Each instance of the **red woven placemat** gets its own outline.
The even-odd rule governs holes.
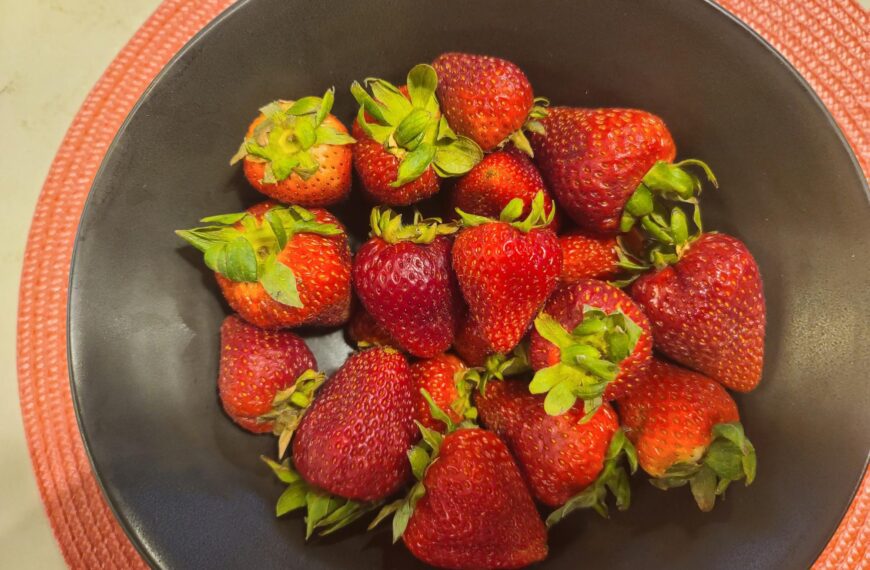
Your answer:
[[[69,268],[76,229],[88,191],[102,159],[118,128],[150,81],[186,41],[228,5],[231,0],[166,0],[127,44],[93,89],[67,132],[44,185],[31,226],[20,290],[18,322],[18,366],[20,398],[28,445],[43,503],[66,562],[73,568],[139,568],[145,565],[109,511],[92,473],[75,420],[68,378],[65,331]],[[832,112],[855,149],[866,173],[870,162],[870,118],[867,64],[870,59],[870,17],[852,0],[728,0],[721,3],[752,26],[784,54],[802,72]],[[870,484],[866,475],[862,487],[836,534],[814,567],[821,569],[870,567],[867,554]]]

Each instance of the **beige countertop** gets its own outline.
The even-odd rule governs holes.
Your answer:
[[[160,0],[0,0],[0,185],[4,198],[0,226],[0,258],[4,266],[0,274],[0,428],[0,545],[0,568],[33,569],[64,568],[63,560],[55,543],[38,494],[24,438],[19,406],[15,365],[15,338],[18,286],[27,234],[34,207],[47,171],[65,132],[90,89],[117,53],[158,4]]]

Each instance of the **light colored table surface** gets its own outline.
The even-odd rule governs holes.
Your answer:
[[[36,200],[51,161],[71,120],[91,87],[115,55],[161,0],[0,0],[0,187],[5,201],[0,216],[0,316],[0,466],[0,568],[39,569],[63,568],[63,561],[55,544],[38,495],[24,440],[18,400],[15,367],[15,320],[19,278],[28,228]],[[864,7],[870,6],[870,0],[860,0]]]
[[[24,439],[18,399],[15,365],[15,334],[18,285],[23,259],[23,252],[31,217],[44,178],[66,130],[89,90],[120,49],[157,6],[160,0],[0,0],[0,170],[0,187],[4,200],[0,213],[0,357],[0,510],[0,569],[35,569],[64,568],[63,560],[53,538],[38,495]]]

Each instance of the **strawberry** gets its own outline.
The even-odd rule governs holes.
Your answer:
[[[619,289],[604,282],[593,280],[581,280],[575,284],[561,288],[550,298],[543,312],[535,321],[535,328],[530,335],[530,362],[537,372],[529,388],[534,393],[547,393],[545,407],[548,412],[557,415],[571,408],[578,398],[584,400],[589,413],[601,402],[614,399],[629,391],[634,383],[645,374],[652,356],[652,338],[649,321],[632,299]]]
[[[418,481],[406,497],[384,507],[370,528],[392,513],[394,541],[400,537],[413,555],[427,564],[446,569],[501,568],[519,568],[544,559],[548,552],[546,531],[518,468],[502,440],[494,434],[478,428],[462,428],[443,436],[422,426],[424,443],[414,448],[409,455]]]
[[[618,245],[615,237],[590,234],[575,229],[559,237],[563,255],[563,264],[559,282],[564,285],[569,285],[584,279],[597,279],[604,280],[614,278],[620,273],[619,260],[617,252]]]
[[[464,419],[465,409],[457,388],[456,376],[466,370],[465,364],[456,356],[449,354],[442,354],[427,360],[421,360],[411,365],[411,372],[418,394],[424,389],[431,400],[440,408],[445,411],[453,422],[459,423]],[[432,417],[427,399],[421,395],[417,400],[417,421],[428,428],[434,430],[444,430],[441,422]]]
[[[548,187],[561,207],[583,230],[610,235],[620,230],[621,217],[629,199],[642,184],[654,190],[662,175],[679,175],[672,172],[680,166],[667,164],[674,159],[676,150],[672,137],[661,119],[644,111],[625,109],[592,109],[557,107],[549,110],[548,115],[540,120],[547,133],[532,135],[531,142],[537,164]]]
[[[510,140],[519,148],[531,155],[531,150],[522,129],[542,131],[537,120],[546,115],[546,99],[535,99],[529,80],[519,67],[509,61],[495,57],[454,52],[440,55],[432,64],[438,75],[437,95],[447,119],[456,132],[473,140],[485,151],[490,151]]]
[[[663,490],[689,484],[700,510],[709,511],[714,506],[715,498],[723,493],[731,482],[743,479],[748,486],[754,480],[756,469],[755,449],[744,434],[736,404],[721,385],[705,376],[654,358],[648,376],[624,398],[618,402],[626,434],[636,447],[640,466],[652,477],[651,483]]]
[[[432,357],[445,351],[451,346],[462,311],[462,298],[450,265],[451,240],[446,236],[456,231],[456,227],[450,224],[442,224],[437,218],[424,220],[417,214],[413,225],[402,225],[400,216],[391,210],[374,208],[371,215],[371,238],[358,251],[354,259],[353,274],[354,287],[363,306],[401,348],[420,358]]]
[[[577,404],[560,416],[551,416],[544,410],[543,397],[530,394],[524,381],[509,380],[491,384],[485,393],[478,393],[474,398],[482,423],[505,440],[524,474],[534,496],[541,502],[552,507],[561,507],[547,521],[549,526],[565,517],[570,512],[581,507],[592,507],[606,516],[606,489],[610,488],[617,497],[617,504],[621,511],[628,507],[630,496],[627,474],[619,464],[621,455],[625,453],[632,471],[637,467],[633,448],[619,428],[617,414],[607,402],[584,422],[585,411]]]
[[[203,253],[206,265],[215,272],[218,283],[229,305],[245,320],[262,328],[298,327],[304,325],[332,326],[344,323],[349,318],[351,258],[347,236],[343,227],[333,215],[322,209],[307,210],[298,206],[284,206],[268,201],[253,206],[245,212],[208,217],[201,220],[212,225],[175,232]]]
[[[556,286],[562,262],[558,238],[547,226],[552,220],[554,211],[545,217],[543,213],[543,193],[538,193],[534,200],[530,215],[522,222],[516,221],[524,205],[521,199],[513,199],[502,212],[498,221],[459,211],[464,227],[454,242],[453,251],[453,267],[471,316],[477,323],[482,336],[496,352],[506,353],[514,348],[525,334],[534,318]]]
[[[744,244],[735,237],[717,233],[706,233],[685,243],[673,264],[642,276],[631,286],[631,295],[650,318],[656,348],[671,359],[711,377],[731,389],[742,392],[752,391],[760,383],[763,361],[766,312],[761,276],[755,260]]]
[[[482,366],[488,357],[493,351],[489,344],[482,336],[478,326],[471,316],[466,313],[461,320],[457,331],[453,346],[453,350],[470,366]]]
[[[357,306],[352,315],[348,324],[347,331],[349,337],[352,342],[366,347],[371,345],[390,346],[396,345],[387,331],[381,327],[367,311],[363,307]]]
[[[553,202],[546,189],[540,174],[530,159],[515,148],[490,153],[465,175],[459,178],[451,195],[451,205],[466,212],[488,217],[496,218],[514,197],[524,200],[523,216],[530,214],[532,201],[538,192],[544,192],[544,211],[547,215],[554,207]],[[558,225],[554,222],[554,230]]]
[[[331,494],[358,501],[374,501],[385,498],[399,489],[407,480],[410,473],[405,455],[417,437],[414,425],[416,396],[409,366],[401,354],[391,348],[373,348],[352,355],[324,386],[305,415],[293,441],[292,453],[296,468],[305,481]]]
[[[236,424],[253,433],[265,433],[275,431],[280,435],[288,423],[285,418],[276,425],[276,419],[282,419],[280,412],[286,411],[289,398],[279,398],[278,406],[274,406],[276,397],[294,386],[303,373],[317,368],[316,360],[302,338],[288,331],[269,331],[258,328],[231,314],[224,321],[221,327],[221,352],[218,385],[221,402],[225,411]],[[295,404],[308,405],[303,393],[295,397]]]
[[[346,127],[330,113],[334,100],[334,89],[328,89],[323,97],[305,97],[296,101],[275,101],[261,108],[259,116],[253,121],[238,152],[231,160],[231,165],[242,160],[246,178],[257,190],[278,201],[311,207],[331,205],[347,197],[351,186],[351,145],[356,141],[348,135]]]
[[[399,88],[381,79],[367,79],[366,84],[372,89],[372,96],[356,81],[351,87],[352,94],[360,106],[352,131],[359,142],[354,146],[353,162],[366,194],[377,203],[392,205],[408,205],[437,193],[440,188],[440,178],[463,175],[482,159],[482,150],[468,138],[456,135],[442,116],[435,92],[438,80],[434,68],[421,63],[408,72],[406,87]]]

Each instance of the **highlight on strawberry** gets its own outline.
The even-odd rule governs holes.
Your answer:
[[[200,221],[210,225],[184,230],[177,230],[176,234],[204,253],[205,264],[215,272],[218,283],[229,305],[245,320],[262,328],[281,328],[308,325],[332,326],[344,323],[349,318],[351,257],[347,236],[343,227],[333,215],[322,209],[308,210],[298,206],[282,206],[272,202],[263,202],[243,212],[206,217]]]
[[[252,122],[238,151],[231,159],[231,165],[243,160],[245,177],[257,190],[278,201],[306,206],[324,206],[336,203],[349,195],[351,184],[351,146],[355,141],[348,133],[347,128],[330,112],[334,102],[334,88],[329,88],[322,97],[304,97],[296,101],[277,100],[261,107],[259,116]]]
[[[357,250],[353,265],[353,284],[361,303],[378,324],[384,329],[400,348],[419,358],[430,358],[446,351],[453,342],[463,310],[462,298],[454,275],[450,267],[451,235],[459,229],[453,224],[446,224],[437,218],[424,219],[417,211],[412,224],[403,224],[401,216],[390,209],[374,208],[371,213],[371,238]]]
[[[723,496],[731,483],[742,480],[747,487],[755,480],[757,459],[754,447],[745,435],[735,402],[722,386],[708,377],[656,359],[652,364],[648,376],[619,403],[624,430],[636,447],[639,464],[653,478],[649,482],[663,490],[688,485],[701,511],[711,511],[717,497]]]
[[[421,64],[411,69],[407,76],[407,85],[400,88],[382,79],[368,78],[364,84],[372,90],[370,95],[359,82],[352,83],[351,93],[360,105],[353,127],[354,136],[360,140],[354,149],[354,165],[369,197],[379,203],[390,205],[407,205],[435,194],[440,188],[440,179],[462,175],[468,171],[484,157],[481,149],[472,139],[454,133],[441,111],[435,92],[438,84],[438,77],[432,66]]]

